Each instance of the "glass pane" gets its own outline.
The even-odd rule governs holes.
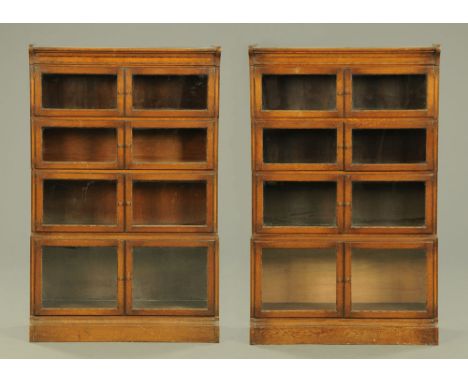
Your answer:
[[[353,182],[352,189],[352,226],[424,226],[425,222],[425,183],[416,181],[412,182],[393,181],[383,182],[375,182],[366,181],[362,182]]]
[[[116,225],[117,221],[117,181],[111,180],[79,180],[45,179],[43,185],[43,224],[49,224],[72,225]]]
[[[352,282],[351,286],[352,300],[352,310],[367,310],[382,311],[395,310],[424,311],[426,307],[426,254],[424,249],[368,249],[352,248]]]
[[[360,110],[409,110],[426,109],[426,75],[353,75],[352,82],[353,109]]]
[[[117,75],[60,74],[42,74],[42,107],[54,109],[115,109],[117,106]]]
[[[58,247],[44,246],[42,250],[42,306],[48,308],[113,308],[117,306],[118,299],[117,294],[117,247]]]
[[[47,127],[43,129],[43,135],[42,160],[50,162],[115,162],[117,159],[117,139],[115,129],[107,128],[74,128]]]
[[[336,182],[308,182],[270,181],[264,183],[264,226],[336,226],[336,199],[337,187]]]
[[[138,309],[182,309],[207,308],[207,248],[200,247],[134,247],[133,252],[133,262],[132,307]]]
[[[136,109],[193,109],[200,110],[207,109],[208,75],[133,75],[133,107]]]
[[[337,143],[337,131],[334,129],[265,129],[263,132],[263,154],[265,163],[336,163]]]
[[[336,110],[336,75],[262,75],[262,106],[263,110]]]
[[[206,225],[206,181],[137,181],[133,183],[133,225]]]
[[[319,249],[288,249],[266,248],[262,250],[262,310],[336,310],[336,252],[335,248]]]
[[[352,134],[352,144],[353,150],[352,155],[353,163],[359,163],[376,164],[381,163],[385,164],[400,163],[424,163],[426,160],[426,133],[425,129],[353,129]]]
[[[141,163],[163,163],[186,162],[205,162],[207,155],[206,142],[207,138],[206,129],[188,129],[184,128],[180,129],[141,129],[137,128],[133,130],[133,148],[132,146],[133,161]]]

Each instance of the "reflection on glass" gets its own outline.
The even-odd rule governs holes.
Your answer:
[[[133,75],[133,107],[136,109],[177,109],[200,110],[207,109],[208,75]]]
[[[336,226],[336,199],[337,187],[336,182],[313,182],[269,181],[264,183],[264,226]]]
[[[206,210],[207,206],[206,191],[206,181],[135,181],[133,184],[133,225],[206,225]]]
[[[336,75],[262,75],[262,110],[336,110]]]
[[[263,154],[265,163],[336,163],[337,143],[337,133],[336,129],[265,129],[263,132]]]
[[[351,286],[352,296],[352,311],[362,310],[383,311],[424,311],[426,307],[426,282],[427,278],[426,267],[426,254],[424,249],[370,249],[352,248],[352,282]]]
[[[353,109],[360,110],[415,110],[426,109],[426,75],[353,75],[352,80]]]
[[[46,308],[113,308],[117,306],[117,247],[60,247],[44,246],[42,250],[42,305]]]
[[[117,221],[117,181],[113,180],[79,180],[45,179],[43,183],[43,223],[48,224],[71,225],[116,225]]]
[[[361,182],[355,181],[352,186],[352,226],[402,226],[406,227],[417,226],[424,226],[425,222],[425,183],[417,181],[397,181],[393,182],[389,181],[384,182],[366,181]]]
[[[353,151],[352,153],[353,163],[378,164],[389,164],[422,163],[426,162],[426,134],[425,129],[354,129],[352,132],[352,143]]]
[[[207,138],[206,129],[189,129],[185,128],[177,129],[159,129],[137,128],[133,130],[133,139],[132,152],[134,162],[141,163],[169,163],[192,162],[205,162],[207,155]]]
[[[42,107],[54,109],[115,109],[117,106],[117,75],[99,75],[77,74],[42,74]]]
[[[317,249],[291,249],[263,248],[262,253],[262,310],[336,310],[336,252],[335,248]]]
[[[135,247],[133,251],[133,275],[132,294],[133,298],[132,305],[134,309],[190,309],[207,307],[207,247]]]
[[[42,141],[43,139],[42,160],[50,162],[114,162],[117,158],[117,141],[115,129],[105,128],[79,128],[75,127],[71,128],[47,127],[43,129]]]

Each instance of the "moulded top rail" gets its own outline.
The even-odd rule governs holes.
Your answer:
[[[219,66],[220,57],[221,51],[220,47],[200,48],[90,48],[68,47],[36,47],[31,45],[29,48],[30,64],[109,64],[120,65],[124,64],[157,65],[188,65]]]
[[[434,45],[430,47],[382,48],[263,48],[251,46],[249,50],[250,60],[250,65],[283,64],[332,64],[351,65],[362,64],[419,65],[439,65],[440,49],[440,45]]]

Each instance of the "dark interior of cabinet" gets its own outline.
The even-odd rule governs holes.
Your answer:
[[[352,129],[352,157],[353,163],[358,163],[377,164],[381,163],[385,164],[400,163],[424,163],[426,160],[426,129]]]
[[[73,74],[42,74],[42,107],[54,109],[115,109],[117,106],[117,75]]]
[[[206,225],[207,209],[206,181],[134,181],[133,186],[133,225]]]
[[[427,82],[426,75],[353,75],[352,80],[352,97],[353,109],[360,110],[383,110],[387,109],[400,110],[413,110],[426,109],[426,104]]]
[[[263,217],[265,226],[336,226],[336,214],[337,186],[336,182],[321,182],[275,181],[268,181],[263,184],[264,202],[264,212]]]
[[[336,109],[336,75],[262,75],[262,110],[332,110]]]
[[[352,248],[352,256],[351,275],[352,311],[367,310],[380,311],[397,310],[424,311],[426,307],[426,287],[427,283],[426,254],[424,249],[372,249]]]
[[[133,75],[133,108],[138,109],[177,109],[200,110],[207,109],[208,75]]]
[[[43,182],[43,223],[54,225],[116,225],[117,221],[117,180],[76,180],[54,179],[45,179]]]
[[[336,129],[263,129],[263,159],[265,163],[336,163],[337,159],[337,133]]]
[[[193,309],[207,307],[207,247],[134,247],[133,252],[132,303],[133,308],[138,309]]]
[[[206,129],[200,128],[182,128],[168,129],[164,128],[160,129],[154,128],[134,128],[132,133],[133,135],[132,149],[133,161],[139,163],[169,163],[192,162],[205,162],[207,158],[207,133]]]
[[[112,308],[117,306],[117,247],[66,247],[44,246],[42,250],[42,305],[46,308]]]
[[[117,134],[116,129],[110,128],[81,128],[75,127],[71,128],[51,127],[44,127],[42,131],[42,160],[49,162],[115,162],[117,159]]]
[[[262,253],[262,310],[336,310],[336,248],[317,249],[263,248]]]
[[[425,182],[419,181],[354,181],[352,185],[352,226],[424,226],[425,222]]]

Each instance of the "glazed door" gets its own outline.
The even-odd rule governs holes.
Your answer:
[[[253,78],[255,90],[253,104],[256,118],[297,117],[338,117],[343,115],[343,72],[340,68],[329,66],[324,67],[310,66],[263,66],[254,68]]]
[[[368,317],[377,318],[415,318],[434,317],[434,297],[436,284],[435,275],[435,244],[431,242],[415,243],[393,242],[364,243],[351,243],[346,245],[345,282],[346,316],[360,318]]]
[[[270,173],[263,173],[256,176],[255,184],[256,202],[254,219],[257,233],[337,233],[343,228],[343,181],[341,175],[321,175],[281,173],[274,174]]]
[[[189,68],[177,67],[158,67],[146,68],[126,68],[126,114],[130,116],[149,117],[215,117],[217,93],[216,67],[193,67]]]
[[[380,120],[367,119],[359,121],[347,122],[345,126],[345,166],[347,170],[356,171],[400,171],[407,170],[411,171],[426,170],[433,170],[436,151],[434,134],[436,127],[433,121],[423,120],[410,120],[406,119],[396,120]]]
[[[269,171],[282,170],[337,170],[343,168],[343,132],[342,123],[325,120],[263,120],[255,122],[255,156],[256,170],[265,170]]]
[[[378,117],[433,117],[435,113],[436,82],[433,67],[419,66],[381,66],[377,67],[358,67],[346,70],[345,79],[345,113],[347,117],[363,117],[367,118]]]
[[[393,233],[430,233],[434,231],[433,222],[434,215],[433,194],[433,174],[397,173],[393,174],[370,174],[346,175],[345,198],[345,221],[346,231],[352,233],[380,233],[384,234]]]
[[[133,120],[127,123],[126,136],[126,160],[127,168],[136,169],[213,169],[215,156],[216,132],[215,122],[207,120],[161,120],[147,121]]]
[[[254,242],[253,251],[253,263],[254,267],[253,284],[254,312],[256,317],[340,317],[343,313],[343,262],[342,245],[335,242],[273,241],[275,242]]]
[[[39,65],[34,67],[34,81],[35,111],[36,115],[49,116],[117,116],[123,115],[124,97],[124,85],[123,71],[116,67],[84,66],[61,66]]]
[[[122,122],[107,120],[88,120],[40,118],[33,120],[33,124],[35,143],[33,147],[33,160],[37,168],[76,169],[114,169],[123,168],[124,162],[124,131]]]
[[[32,261],[34,294],[32,294],[34,314],[39,315],[115,315],[124,313],[124,262],[123,243],[117,240],[65,239],[33,239]]]
[[[34,185],[35,191],[35,225],[37,231],[42,232],[52,231],[59,232],[110,232],[123,231],[124,223],[123,215],[124,185],[122,175],[96,173],[85,174],[50,172],[38,172],[35,177]]]
[[[127,175],[126,182],[126,191],[127,195],[126,202],[126,230],[132,232],[214,232],[216,223],[215,216],[215,179],[212,173],[186,173],[172,172],[168,173],[137,174]]]
[[[137,241],[131,240],[126,243],[126,278],[127,282],[126,297],[126,313],[134,315],[181,315],[202,316],[213,315],[215,311],[216,244],[212,241],[184,240],[141,240]]]

